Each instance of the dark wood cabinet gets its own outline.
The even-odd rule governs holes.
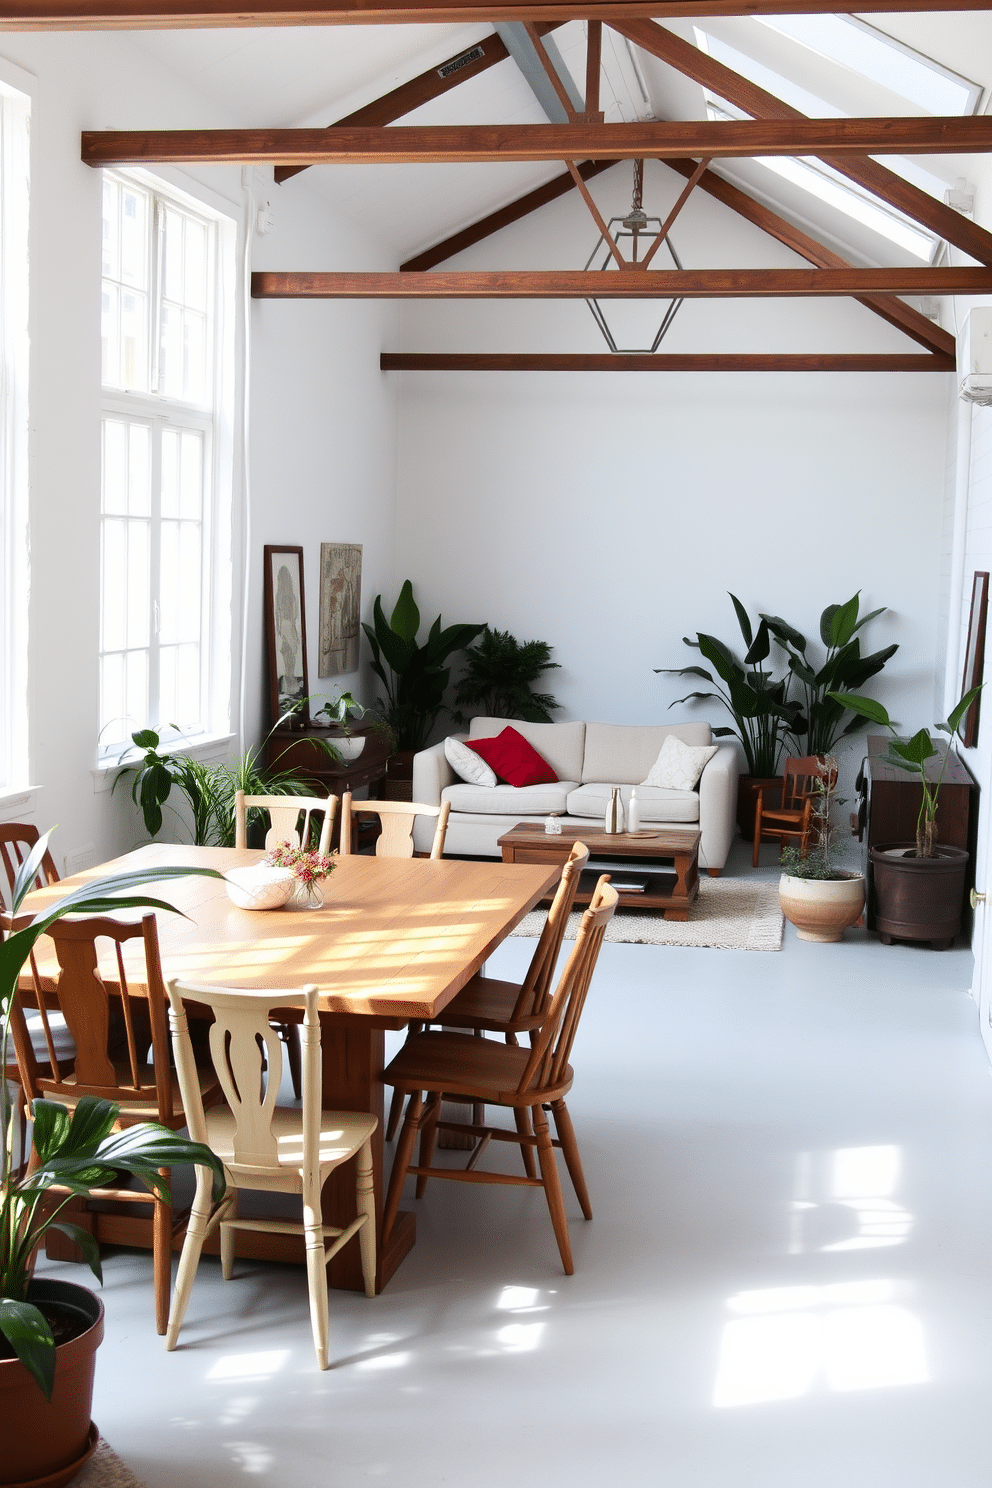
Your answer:
[[[309,726],[299,729],[273,731],[266,742],[264,763],[267,770],[290,771],[312,781],[329,794],[340,796],[346,791],[356,791],[366,786],[373,787],[384,778],[391,745],[391,736],[386,729],[369,724],[352,726],[351,738],[364,737],[365,743],[362,751],[356,760],[337,762],[331,760],[315,741],[339,742],[334,733],[324,728]],[[337,845],[340,816],[339,812],[335,822],[332,843]]]
[[[862,771],[859,810],[859,836],[869,848],[882,844],[915,841],[917,820],[922,798],[922,788],[913,776],[887,763],[888,737],[868,736],[868,753]],[[977,829],[977,786],[959,755],[952,751],[947,761],[938,799],[937,834],[939,842],[968,850],[970,857],[965,895],[974,882],[975,837]],[[941,754],[927,763],[927,781],[938,780],[947,740],[934,740]],[[876,928],[870,857],[867,866],[867,922],[869,930]]]

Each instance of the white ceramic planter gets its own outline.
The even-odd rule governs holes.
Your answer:
[[[836,879],[825,880],[805,879],[783,874],[779,886],[780,905],[787,919],[796,926],[799,939],[821,943],[842,941],[845,928],[854,925],[862,915],[865,895],[865,882],[862,874],[849,874]]]
[[[357,736],[335,736],[330,741],[340,754],[344,761],[353,761],[360,756],[365,746],[366,739],[364,735]]]
[[[296,880],[291,870],[262,863],[250,866],[230,869],[226,875],[226,890],[231,902],[241,909],[257,911],[278,908],[286,903],[294,891]]]

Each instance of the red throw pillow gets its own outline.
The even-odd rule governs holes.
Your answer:
[[[518,731],[509,725],[496,737],[465,740],[467,746],[475,751],[493,770],[499,779],[515,787],[555,783],[560,779],[552,768]]]

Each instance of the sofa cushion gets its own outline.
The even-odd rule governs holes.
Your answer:
[[[708,745],[712,742],[709,723],[700,722],[668,725],[646,725],[640,726],[587,723],[585,735],[585,748],[580,777],[583,782],[605,782],[634,785],[643,782],[657,758],[666,737],[673,734],[688,745]]]
[[[533,746],[561,780],[578,781],[582,779],[582,765],[586,726],[583,722],[539,723],[477,716],[470,721],[469,740],[500,735],[510,722],[514,729]],[[638,778],[642,778],[660,747],[660,742]],[[708,742],[708,739],[689,742]]]
[[[450,736],[444,739],[444,751],[447,761],[455,772],[463,781],[488,788],[494,788],[497,783],[496,774],[479,753],[457,738]]]
[[[637,796],[642,824],[657,823],[696,823],[699,819],[699,797],[697,792],[656,788],[637,784]],[[589,783],[572,790],[568,796],[567,809],[570,816],[593,818],[602,823],[613,787],[609,784]],[[621,796],[626,811],[630,796],[630,788],[622,787]]]
[[[558,779],[557,773],[530,743],[511,726],[507,726],[497,737],[469,741],[467,747],[477,752],[503,782],[516,787],[556,783]]]
[[[664,741],[657,759],[643,782],[644,785],[686,791],[694,789],[707,763],[717,752],[717,745],[690,746],[676,736],[670,734]]]
[[[552,812],[565,813],[568,793],[574,790],[578,782],[572,780],[517,788],[506,785],[498,785],[493,789],[467,784],[458,784],[446,787],[442,792],[442,801],[450,801],[452,812],[461,812],[523,816],[546,815]]]

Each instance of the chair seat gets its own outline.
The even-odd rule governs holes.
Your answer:
[[[540,1027],[543,1015],[538,1013],[512,1018],[521,989],[518,983],[477,975],[470,979],[452,1001],[445,1007],[436,1020],[447,1027],[478,1029],[499,1033],[508,1032],[526,1032]]]
[[[573,1075],[571,1067],[566,1065],[562,1081],[552,1089],[531,1086],[523,1093],[517,1089],[532,1052],[529,1047],[522,1048],[459,1033],[427,1032],[410,1037],[383,1073],[385,1082],[407,1090],[436,1091],[489,1104],[524,1107],[560,1098],[572,1087]]]
[[[147,1098],[142,1097],[134,1100],[122,1099],[118,1088],[110,1087],[104,1096],[88,1085],[82,1093],[109,1100],[120,1106],[120,1119],[125,1124],[144,1122],[162,1122],[156,1093],[154,1067],[143,1065],[140,1069],[141,1083],[150,1087]],[[72,1087],[77,1083],[75,1074],[67,1074],[57,1089],[45,1088],[52,1084],[42,1076],[39,1083],[45,1098],[62,1103],[71,1109],[82,1096],[74,1093]],[[198,1069],[201,1097],[205,1105],[214,1106],[223,1099],[222,1089],[212,1069]],[[166,1124],[178,1131],[186,1122],[177,1072],[171,1071],[173,1119]],[[130,1071],[126,1064],[115,1065],[121,1086],[130,1085]]]
[[[319,1166],[332,1168],[347,1158],[372,1135],[376,1127],[376,1118],[368,1113],[356,1112],[324,1111],[322,1115],[319,1148]],[[277,1107],[272,1114],[272,1131],[276,1139],[279,1167],[298,1175],[303,1165],[302,1111],[292,1107]],[[233,1168],[235,1115],[225,1104],[205,1112],[208,1145],[227,1167]],[[272,1170],[253,1169],[252,1185],[264,1190]],[[238,1176],[243,1179],[248,1167],[242,1163],[236,1169]]]

